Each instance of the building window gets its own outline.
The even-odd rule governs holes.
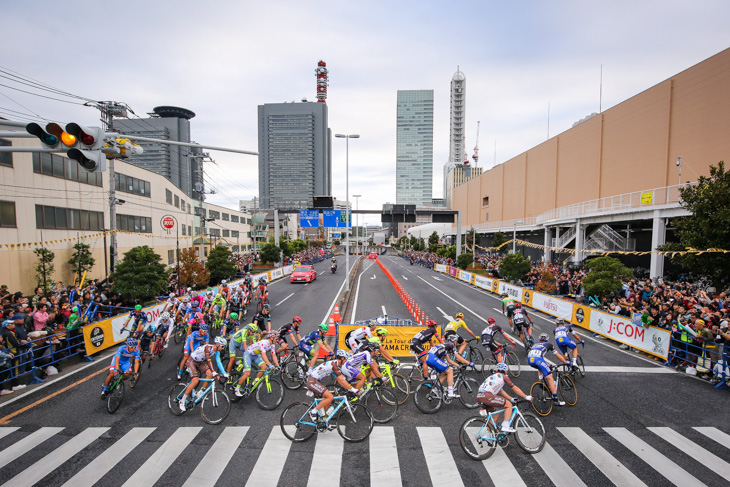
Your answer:
[[[232,252],[236,253],[239,252],[239,247],[238,245],[234,245],[232,248]]]
[[[179,208],[180,204],[180,199],[176,194],[174,197],[174,206],[178,208]]]
[[[485,215],[485,221],[488,221],[489,219],[489,213],[488,211]]]
[[[32,164],[34,173],[70,180],[101,187],[102,185],[102,173],[92,173],[80,168],[78,162],[74,160],[65,158],[61,156],[49,153],[32,153]],[[2,153],[0,153],[0,161],[2,157]]]
[[[230,237],[230,231],[227,229],[223,229],[222,232],[222,236],[225,237]]]
[[[192,226],[190,225],[188,225],[188,235],[192,236]]]
[[[240,222],[239,221],[239,217],[236,215],[231,215],[230,217],[230,221],[236,223]]]
[[[186,204],[185,200],[181,200],[181,204],[180,208],[182,212],[185,212],[186,206]]]
[[[212,210],[209,210],[209,218],[221,219],[220,218],[220,212]]]
[[[482,206],[484,207],[488,207],[489,205],[489,198],[490,197],[486,196],[482,198]]]
[[[152,233],[151,218],[129,215],[117,214],[116,217],[117,227],[119,230],[139,233]]]
[[[6,201],[0,201],[0,227],[10,227],[14,228],[17,227],[16,222],[16,218],[15,203]]]
[[[166,201],[168,204],[172,204],[173,202],[173,196],[171,191],[167,189],[166,190]]]
[[[0,165],[6,166],[13,167],[13,153],[7,152],[2,152],[0,155]],[[12,145],[10,141],[4,139],[0,139],[0,146],[10,146]]]
[[[225,221],[229,221],[229,214],[225,213],[222,213],[222,220]]]
[[[231,237],[234,238],[239,238],[240,234],[240,232],[238,231],[231,231]]]
[[[149,182],[136,178],[130,176],[126,176],[122,174],[117,174],[117,179],[115,182],[115,188],[120,191],[143,196],[150,197],[150,189],[151,187]]]
[[[168,250],[168,264],[170,265],[174,263],[174,250]]]
[[[181,228],[182,226],[182,235],[185,236],[186,236],[186,225],[182,225]]]
[[[36,205],[36,227],[39,229],[63,229],[74,230],[97,231],[103,229],[104,220],[102,212],[90,211],[56,207],[41,205]]]

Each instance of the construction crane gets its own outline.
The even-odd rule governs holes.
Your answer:
[[[479,122],[478,120],[477,125],[476,144],[474,148],[474,153],[472,157],[474,164],[475,168],[477,166],[478,158],[479,158],[478,153],[478,144],[479,134],[480,120]]]

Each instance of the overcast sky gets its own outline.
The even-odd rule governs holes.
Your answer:
[[[466,75],[466,153],[473,154],[479,120],[479,165],[489,169],[545,141],[549,137],[555,136],[589,113],[605,110],[730,46],[730,2],[725,0],[539,1],[318,1],[187,1],[164,2],[129,0],[125,2],[78,1],[56,2],[44,0],[33,2],[2,2],[3,48],[0,65],[78,96],[125,102],[141,117],[158,105],[175,105],[193,110],[192,139],[203,144],[257,151],[257,105],[316,98],[314,67],[321,58],[330,69],[329,124],[334,133],[360,133],[350,144],[350,194],[361,194],[359,209],[380,209],[383,202],[395,202],[396,95],[398,89],[433,89],[435,93],[433,195],[442,197],[442,167],[449,154],[449,83],[458,66]],[[208,201],[229,207],[258,194],[257,157],[213,151],[217,165],[205,168],[219,192]],[[98,125],[98,110],[42,98],[0,86],[0,116],[13,119],[11,110],[59,121]],[[333,138],[333,194],[345,199],[345,141]],[[1,77],[0,84],[24,88]],[[378,216],[369,216],[368,223],[379,223]]]

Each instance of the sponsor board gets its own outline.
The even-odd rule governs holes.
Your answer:
[[[392,356],[399,357],[407,357],[412,356],[410,349],[410,342],[414,335],[423,329],[423,327],[397,326],[384,326],[388,331],[387,337],[383,340],[382,345]],[[360,327],[363,325],[339,325],[338,348],[349,350],[345,343],[345,337],[347,333]],[[430,348],[430,344],[425,344],[424,347],[426,349]]]
[[[634,325],[631,320],[624,317],[591,309],[589,322],[590,330],[650,354],[666,359],[668,355],[671,335],[669,331],[651,326],[647,327]]]
[[[523,289],[519,287],[511,285],[501,281],[497,281],[499,282],[498,287],[498,294],[502,294],[506,293],[507,294],[516,300],[522,302],[523,298]]]
[[[485,277],[481,275],[476,275],[474,278],[474,286],[484,289],[488,291],[492,291],[493,287],[493,279]]]
[[[450,266],[448,266],[448,272],[451,276],[456,277],[457,277],[458,271],[458,269]]]
[[[447,266],[442,264],[435,264],[435,271],[443,273],[446,273],[447,271]]]
[[[112,318],[98,321],[86,326],[82,327],[86,350],[87,355],[93,354],[113,346],[124,340],[129,336],[131,325],[128,325],[128,329],[123,331],[122,328],[129,317],[129,312]],[[147,315],[147,322],[156,323],[167,302],[163,302],[156,305],[144,308],[142,309]]]
[[[283,273],[284,275],[288,275],[292,273],[293,271],[293,265],[283,266]]]
[[[577,304],[573,304],[573,308],[572,323],[585,328],[589,327],[591,309],[590,307]]]
[[[282,269],[280,268],[278,268],[271,271],[271,279],[273,280],[281,278],[284,274]]]
[[[531,302],[530,306],[535,309],[560,318],[570,321],[573,315],[573,303],[551,296],[542,293],[534,292],[531,297]],[[529,292],[525,291],[525,295]]]
[[[461,270],[459,270],[458,275],[458,279],[467,282],[471,283],[472,281],[473,275],[472,273]]]

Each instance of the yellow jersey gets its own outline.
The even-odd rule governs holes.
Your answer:
[[[444,330],[444,334],[448,331],[452,331],[456,332],[459,328],[466,328],[466,325],[464,321],[460,319],[454,322],[453,321],[448,323]]]

